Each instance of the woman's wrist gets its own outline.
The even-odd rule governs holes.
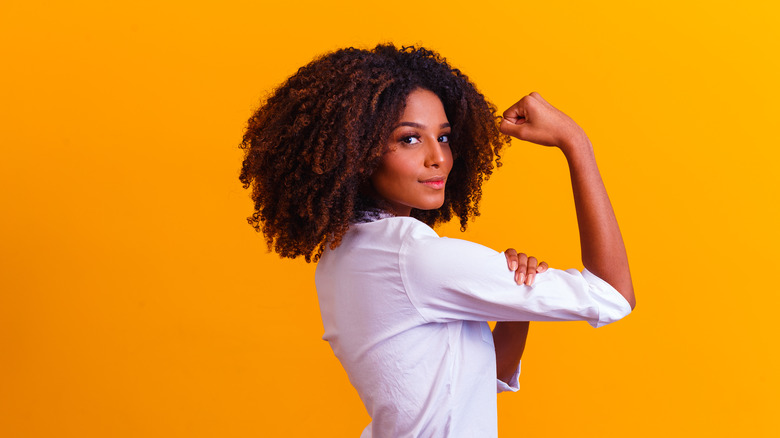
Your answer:
[[[578,161],[584,158],[588,158],[594,155],[592,144],[584,131],[579,131],[581,132],[572,135],[561,141],[559,148],[562,151],[569,162]]]

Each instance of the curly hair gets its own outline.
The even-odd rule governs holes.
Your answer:
[[[500,150],[510,139],[498,131],[499,118],[494,108],[459,69],[454,69],[437,53],[421,47],[401,47],[386,43],[371,50],[347,48],[323,55],[301,68],[273,92],[250,118],[240,146],[245,152],[240,178],[244,188],[251,188],[255,211],[247,220],[258,231],[262,231],[268,247],[284,257],[304,256],[307,262],[317,261],[327,245],[332,249],[339,245],[350,224],[363,211],[384,206],[381,200],[367,196],[369,178],[380,162],[394,125],[403,114],[408,94],[417,89],[428,89],[440,98],[451,126],[450,145],[453,155],[453,167],[446,184],[444,204],[436,210],[412,210],[411,215],[431,226],[448,221],[455,215],[459,217],[461,229],[465,230],[469,218],[477,216],[482,184],[492,173],[494,161],[500,167]]]

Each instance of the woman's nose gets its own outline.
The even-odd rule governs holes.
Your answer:
[[[438,141],[438,139],[434,139],[434,141],[429,141],[428,144],[426,159],[426,167],[440,167],[446,159],[446,153],[443,147]]]

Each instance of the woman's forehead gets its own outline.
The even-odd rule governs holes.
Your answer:
[[[410,93],[406,98],[404,110],[396,126],[410,126],[422,128],[423,127],[441,127],[446,124],[449,127],[449,122],[441,100],[436,94],[431,91],[426,89],[418,88]]]

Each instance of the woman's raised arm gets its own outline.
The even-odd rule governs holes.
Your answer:
[[[569,165],[580,236],[582,262],[586,269],[604,280],[616,289],[628,302],[633,310],[635,306],[635,297],[625,248],[616,218],[597,166],[591,143],[584,131],[568,116],[548,103],[536,92],[523,98],[504,112],[500,130],[504,133],[523,140],[542,145],[558,147],[564,154]]]

